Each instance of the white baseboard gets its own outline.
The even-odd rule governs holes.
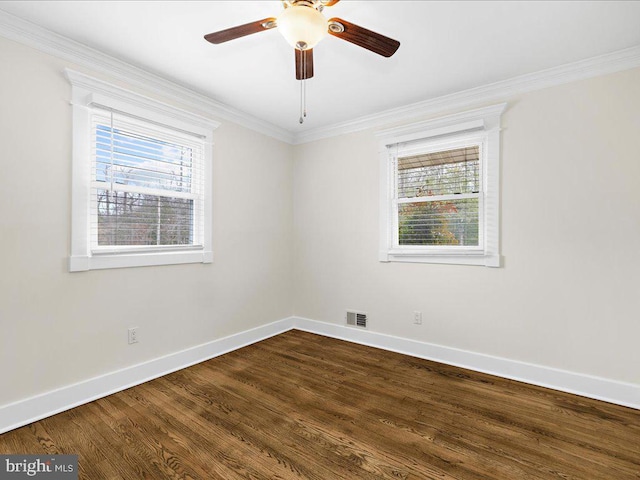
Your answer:
[[[633,408],[640,409],[640,385],[628,383],[507,359],[388,335],[348,326],[322,322],[295,316],[292,328],[421,358],[544,387]]]
[[[75,407],[190,366],[290,330],[294,324],[291,317],[181,351],[64,387],[0,407],[0,434]]]
[[[640,409],[640,385],[621,382],[457,349],[359,329],[352,327],[297,317],[290,317],[178,352],[51,391],[0,407],[0,434],[75,407],[243,347],[293,329],[300,330],[460,367],[633,408]]]

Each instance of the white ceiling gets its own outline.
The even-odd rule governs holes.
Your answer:
[[[315,77],[307,82],[309,114],[304,125],[298,124],[299,84],[294,77],[294,52],[275,29],[214,46],[202,39],[204,34],[278,14],[283,9],[279,1],[51,1],[0,1],[0,9],[161,76],[295,134],[343,122],[367,115],[631,47],[640,45],[640,1],[533,1],[529,2],[501,1],[343,1],[325,10],[326,17],[336,16],[399,40],[402,46],[392,58],[385,58],[329,35],[314,50]]]

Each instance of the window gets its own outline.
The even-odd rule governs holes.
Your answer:
[[[498,198],[499,189],[499,134],[500,116],[505,104],[381,132],[381,214],[380,261],[443,263],[500,266]]]
[[[208,263],[212,261],[211,237],[211,139],[216,123],[67,69],[66,73],[72,85],[73,109],[72,253],[70,259],[70,271],[95,269],[185,263]]]

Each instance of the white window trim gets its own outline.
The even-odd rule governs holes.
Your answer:
[[[194,263],[209,263],[213,262],[212,237],[212,162],[213,132],[220,124],[212,120],[202,117],[69,69],[65,69],[65,75],[72,87],[72,130],[73,136],[72,159],[72,218],[71,253],[69,259],[69,271],[74,272],[101,269]],[[92,253],[89,236],[91,181],[90,141],[91,107],[97,105],[118,111],[150,121],[196,134],[202,137],[205,143],[204,160],[204,240],[202,246],[167,248],[151,248],[143,252],[137,252],[133,249],[126,251],[112,251],[98,254]]]
[[[504,103],[479,109],[377,132],[379,140],[380,190],[380,243],[379,260],[383,262],[401,262],[476,265],[499,267],[502,262],[499,243],[500,139],[501,116],[508,104]],[[484,206],[481,225],[483,242],[482,249],[465,248],[411,247],[396,246],[394,240],[397,236],[397,215],[394,204],[395,178],[395,168],[390,151],[396,144],[421,141],[437,143],[440,139],[444,142],[456,139],[472,139],[481,139],[483,152],[482,171],[483,195],[482,202]]]

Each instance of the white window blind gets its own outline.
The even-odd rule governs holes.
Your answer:
[[[204,140],[199,136],[116,112],[95,109],[91,116],[91,173],[90,246],[94,254],[118,251],[165,250],[202,247],[204,227]]]
[[[482,192],[481,157],[481,144],[463,146],[463,147],[397,157],[396,181],[397,203],[397,245],[402,246],[455,247],[482,247],[481,212]]]

